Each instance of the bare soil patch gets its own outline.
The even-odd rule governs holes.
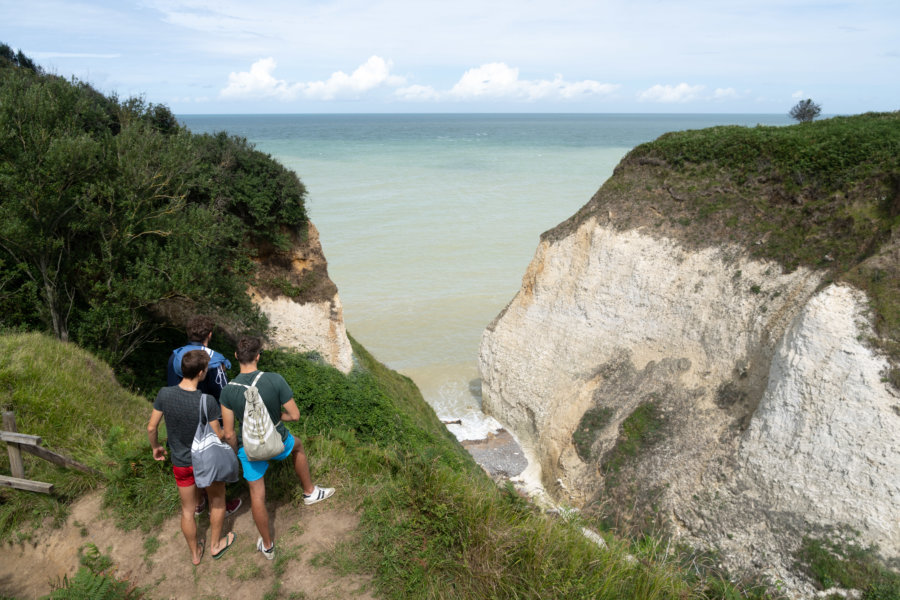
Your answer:
[[[352,598],[372,600],[370,579],[364,576],[340,574],[330,567],[320,565],[313,558],[332,549],[341,542],[353,542],[359,516],[333,500],[312,507],[268,506],[276,540],[276,560],[266,560],[256,549],[258,534],[250,513],[249,499],[243,498],[244,504],[238,512],[226,519],[225,530],[236,532],[235,542],[223,557],[215,561],[207,550],[199,567],[194,567],[180,528],[178,514],[173,514],[158,531],[146,536],[139,531],[123,532],[102,509],[102,492],[93,492],[76,502],[63,528],[45,527],[24,543],[7,543],[0,547],[0,596],[22,599],[39,598],[51,592],[53,586],[67,576],[72,577],[79,568],[79,549],[91,543],[112,560],[118,577],[126,579],[145,591],[145,599],[224,598],[235,600],[257,600],[268,592],[277,590],[275,597],[315,600]],[[208,517],[199,518],[199,531],[209,544]],[[159,545],[152,553],[145,550],[145,540],[155,537]],[[276,566],[287,561],[281,576],[276,576]]]

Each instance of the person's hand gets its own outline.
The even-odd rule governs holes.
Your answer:
[[[162,461],[166,459],[167,453],[166,449],[161,446],[153,449],[153,458],[158,461]]]

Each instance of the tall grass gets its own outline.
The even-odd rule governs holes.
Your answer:
[[[147,401],[119,387],[111,368],[84,350],[37,333],[0,336],[0,408],[14,411],[18,432],[41,436],[43,447],[72,458],[102,473],[98,476],[56,466],[33,455],[22,453],[27,478],[54,484],[54,495],[36,494],[0,488],[0,539],[11,537],[14,530],[19,537],[28,535],[27,523],[36,528],[48,516],[58,523],[66,516],[70,502],[84,492],[102,485],[109,476],[123,468],[122,458],[139,447],[150,408]],[[0,471],[9,472],[9,458],[4,450],[0,455]]]

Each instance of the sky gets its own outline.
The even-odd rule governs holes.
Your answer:
[[[786,113],[799,99],[812,98],[826,115],[900,110],[900,2],[893,0],[425,0],[0,0],[0,41],[24,53],[50,72],[90,83],[104,93],[166,105],[177,114],[346,113],[458,113],[481,112],[562,113]]]

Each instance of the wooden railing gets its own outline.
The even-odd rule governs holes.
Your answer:
[[[11,476],[0,475],[0,487],[10,487],[30,491],[45,493],[51,493],[53,489],[53,484],[26,479],[22,457],[23,451],[58,465],[93,474],[99,474],[99,472],[72,459],[41,447],[42,440],[40,436],[30,435],[17,432],[14,413],[10,412],[3,412],[3,428],[0,432],[0,441],[6,442],[8,448]]]

